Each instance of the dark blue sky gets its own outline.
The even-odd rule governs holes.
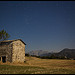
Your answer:
[[[65,48],[75,48],[75,1],[4,1],[0,1],[0,32],[3,29],[7,31],[11,36],[9,39],[10,40],[17,39],[21,39],[27,44],[26,47],[26,53],[27,51],[36,50],[40,50],[55,51],[59,51]]]

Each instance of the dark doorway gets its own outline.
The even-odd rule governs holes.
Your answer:
[[[2,56],[2,62],[5,63],[6,61],[6,56]]]

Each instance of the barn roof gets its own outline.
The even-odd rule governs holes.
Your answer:
[[[26,45],[21,39],[16,39],[14,40],[8,40],[0,41],[0,43],[6,43],[15,41],[19,40]]]

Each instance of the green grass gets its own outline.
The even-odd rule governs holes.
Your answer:
[[[33,57],[26,57],[26,61],[27,59],[26,63],[20,64],[14,64],[10,63],[4,64],[0,64],[0,74],[75,74],[75,60],[65,60],[51,59],[41,59]]]
[[[75,74],[75,70],[64,68],[59,68],[61,67],[57,68],[47,68],[41,67],[27,66],[18,66],[4,65],[0,65],[0,74]]]
[[[46,69],[38,67],[26,66],[17,66],[5,65],[0,65],[0,74],[35,74],[37,72],[41,72],[43,70],[44,71]]]

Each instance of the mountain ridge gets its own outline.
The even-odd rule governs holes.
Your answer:
[[[55,52],[51,52],[53,53],[47,51],[41,50],[37,50],[28,52],[29,55],[42,56],[40,57],[45,56],[49,56],[53,55],[58,57],[62,57],[60,56],[64,57],[71,58],[75,59],[75,49],[70,49],[66,48],[62,50],[61,51],[56,53]]]

